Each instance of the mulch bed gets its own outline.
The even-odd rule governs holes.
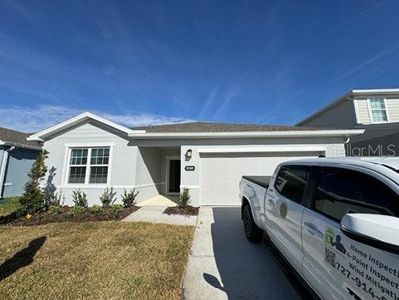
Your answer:
[[[167,207],[163,213],[169,215],[179,214],[180,215],[187,215],[194,216],[198,215],[199,209],[199,207],[194,207],[190,206],[182,207],[177,206],[175,207]]]
[[[28,226],[41,225],[50,223],[67,222],[76,222],[99,221],[120,220],[124,218],[130,214],[138,210],[141,207],[133,206],[127,208],[123,208],[118,211],[114,211],[110,208],[100,210],[102,211],[95,212],[91,211],[89,207],[82,213],[74,215],[68,214],[68,211],[73,207],[63,206],[57,212],[49,211],[34,213],[29,219],[25,216],[13,219],[9,218],[6,222],[1,222],[2,224],[6,224],[16,226]]]

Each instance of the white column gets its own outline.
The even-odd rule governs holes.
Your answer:
[[[190,190],[190,205],[195,206],[200,206],[199,191],[199,155],[198,151],[197,146],[183,145],[185,146],[181,146],[181,182],[180,189],[187,188]],[[192,155],[190,159],[186,156],[187,150],[191,150]]]

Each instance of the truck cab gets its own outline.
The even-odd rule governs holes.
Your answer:
[[[368,160],[349,158],[337,159],[320,158],[287,162],[279,165],[272,176],[263,185],[249,176],[243,177],[240,183],[240,198],[242,202],[242,217],[247,238],[253,242],[259,242],[265,235],[315,292],[323,299],[399,299],[399,160],[395,158]]]

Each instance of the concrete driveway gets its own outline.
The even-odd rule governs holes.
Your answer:
[[[239,207],[201,207],[196,229],[192,248],[183,285],[183,294],[185,299],[308,299],[312,298],[288,269],[264,244],[251,244],[246,240],[241,221]]]

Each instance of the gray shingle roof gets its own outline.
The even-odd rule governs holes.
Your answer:
[[[0,128],[0,141],[2,141],[6,143],[14,144],[18,144],[27,146],[40,147],[39,143],[35,141],[27,141],[27,137],[32,134],[17,131],[5,128]]]
[[[193,132],[240,132],[263,131],[277,131],[306,130],[323,130],[327,128],[321,128],[301,126],[275,125],[267,125],[245,124],[217,123],[205,122],[190,122],[186,123],[179,123],[163,125],[152,125],[148,126],[136,127],[130,129],[137,130],[146,130],[146,132],[160,133],[164,133]]]

